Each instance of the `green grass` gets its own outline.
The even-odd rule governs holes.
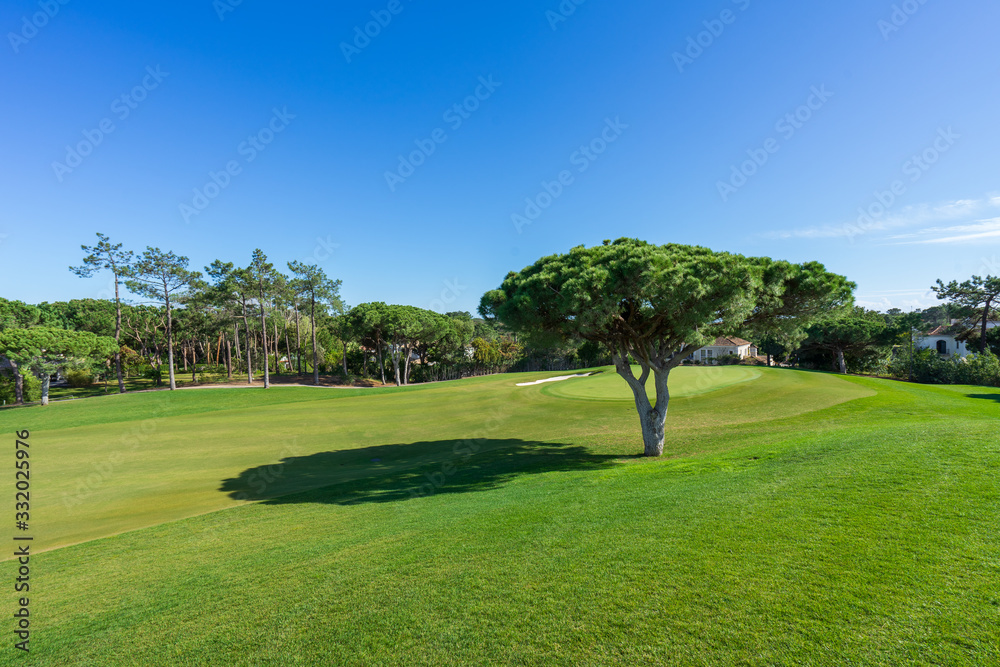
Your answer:
[[[609,369],[596,376],[530,387],[513,385],[555,374],[492,377],[396,390],[211,389],[91,399],[41,408],[0,412],[2,430],[32,429],[33,532],[44,553],[32,559],[33,665],[213,664],[224,665],[357,664],[679,664],[980,665],[1000,662],[1000,390],[970,387],[931,387],[783,369],[687,368],[673,378],[666,458],[641,460],[637,418],[623,382]],[[71,508],[63,500],[99,465],[119,451],[123,458]],[[0,564],[0,575],[10,582],[14,569],[10,561]],[[0,655],[12,665],[15,653],[8,644]]]
[[[715,391],[740,383],[753,381],[761,377],[761,372],[756,368],[745,366],[696,367],[685,366],[674,369],[671,373],[669,385],[671,396],[675,398],[698,395]],[[575,378],[571,381],[546,384],[543,390],[547,395],[585,400],[633,400],[631,389],[615,371],[608,370],[596,373],[586,378]],[[647,379],[647,390],[651,399],[655,402],[655,392],[652,375]],[[638,378],[642,370],[638,367],[633,367],[633,371]]]

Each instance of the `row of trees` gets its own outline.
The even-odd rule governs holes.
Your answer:
[[[208,280],[200,273],[189,269],[189,258],[149,246],[139,257],[98,232],[98,244],[82,247],[86,255],[81,266],[69,269],[81,277],[90,277],[101,270],[112,273],[115,295],[115,320],[114,339],[120,342],[122,327],[122,302],[120,287],[123,282],[131,292],[151,300],[165,315],[164,329],[170,390],[176,388],[174,354],[174,312],[181,305],[192,314],[192,320],[201,315],[201,329],[217,329],[219,333],[216,357],[218,363],[223,340],[226,347],[226,364],[229,375],[233,372],[232,354],[234,345],[239,358],[241,339],[238,323],[242,323],[248,382],[253,382],[253,348],[259,346],[265,388],[270,386],[270,355],[273,349],[276,368],[279,363],[278,324],[274,319],[275,314],[294,312],[297,319],[305,303],[309,306],[314,370],[318,364],[318,348],[315,329],[317,303],[323,311],[342,307],[339,294],[340,281],[330,280],[319,267],[298,262],[289,263],[290,277],[277,271],[260,248],[254,251],[248,265],[242,268],[217,260],[205,269]],[[137,313],[135,334],[155,332],[156,324]],[[113,356],[120,392],[125,392],[121,349]],[[273,331],[269,341],[268,315],[272,317]],[[233,339],[228,339],[229,324],[233,324]],[[147,353],[152,349],[144,344],[149,335],[141,337]],[[284,329],[288,349],[287,320]],[[252,334],[251,323],[260,326]],[[301,335],[301,327],[296,326],[296,335]],[[160,350],[154,346],[155,354],[159,357]]]
[[[86,368],[117,378],[119,392],[125,393],[127,376],[142,371],[158,382],[165,373],[170,390],[177,387],[176,373],[190,369],[194,381],[200,368],[224,368],[227,377],[244,376],[249,384],[260,375],[265,388],[270,387],[272,374],[280,369],[301,375],[310,371],[313,383],[319,384],[321,371],[340,370],[346,382],[357,374],[403,385],[415,380],[437,380],[505,370],[525,358],[523,347],[510,335],[466,312],[442,314],[410,306],[373,302],[349,308],[340,300],[340,281],[329,278],[318,266],[291,261],[286,274],[276,269],[261,250],[255,250],[244,267],[217,259],[201,272],[190,269],[189,258],[151,246],[138,255],[100,233],[94,246],[80,246],[85,253],[81,265],[69,269],[85,279],[106,271],[114,286],[114,300],[91,299],[33,305],[0,299],[0,331],[12,332],[0,346],[0,355],[9,359],[15,382],[15,401],[24,402],[22,364],[17,363],[30,348],[28,332],[53,338],[59,332],[85,332],[102,337],[102,345],[87,350],[77,347],[53,357],[63,361],[31,366],[33,372],[47,381],[57,369]],[[124,287],[143,301],[135,304],[123,297]]]
[[[283,335],[287,362],[293,355],[289,336],[290,324],[294,319],[297,359],[301,372],[302,333],[311,334],[314,374],[319,368],[318,320],[342,307],[339,296],[340,282],[329,279],[319,267],[296,262],[289,263],[290,276],[277,271],[260,249],[254,251],[247,266],[242,267],[216,260],[202,273],[189,269],[189,258],[151,247],[137,255],[99,233],[97,245],[81,247],[85,253],[82,264],[69,270],[84,278],[106,270],[111,274],[114,287],[114,302],[94,300],[35,306],[14,302],[0,303],[0,354],[10,360],[17,387],[16,401],[23,402],[20,360],[41,344],[66,339],[69,333],[100,333],[110,340],[86,349],[78,344],[61,343],[51,363],[31,366],[43,381],[43,403],[47,402],[47,381],[54,370],[84,363],[86,359],[99,364],[106,357],[117,376],[119,392],[125,392],[125,366],[145,361],[159,381],[159,369],[165,360],[170,389],[176,389],[176,354],[179,345],[185,370],[189,362],[197,370],[199,350],[204,362],[225,367],[230,379],[243,361],[248,382],[253,382],[255,370],[263,369],[264,387],[270,387],[270,372],[281,363],[280,341]],[[121,287],[149,301],[141,304],[124,303]]]

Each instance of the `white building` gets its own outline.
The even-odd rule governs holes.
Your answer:
[[[918,337],[915,342],[918,349],[934,349],[941,355],[945,357],[954,357],[964,358],[976,350],[969,350],[966,342],[957,340],[956,335],[962,332],[964,328],[955,326],[960,320],[952,320],[951,326],[940,326]],[[1000,326],[1000,322],[987,322],[987,330]]]
[[[700,361],[704,364],[714,364],[721,357],[733,355],[742,360],[752,357],[758,357],[758,348],[748,341],[733,337],[718,337],[712,345],[704,347],[692,356],[693,360]]]
[[[953,333],[948,333],[951,329],[951,327],[940,326],[916,339],[915,343],[918,349],[934,349],[941,355],[947,357],[957,356],[964,359],[969,353],[965,341],[957,341]]]

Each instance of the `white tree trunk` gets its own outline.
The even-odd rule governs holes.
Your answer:
[[[172,332],[172,312],[168,294],[165,288],[165,297],[167,317],[167,331],[168,353],[168,365],[169,387],[171,391],[176,390],[176,386],[174,370],[174,354]]]
[[[401,386],[400,361],[400,356],[401,352],[399,346],[394,344],[391,353],[392,363],[393,361],[394,377],[396,386]]]
[[[41,405],[46,407],[49,403],[50,376],[46,371],[41,378]]]
[[[13,371],[15,383],[15,404],[19,405],[23,405],[24,401],[23,386],[23,377],[17,364],[11,359],[7,359]]]
[[[318,356],[317,338],[315,312],[315,294],[313,294],[311,302],[311,319],[313,362],[313,384],[319,386],[319,381]]]
[[[385,370],[383,358],[381,341],[378,341],[378,359],[380,368],[381,376],[381,381],[383,385],[386,383],[385,378]]]
[[[264,380],[264,388],[269,390],[270,386],[269,369],[268,358],[269,354],[267,337],[266,320],[266,316],[263,303],[263,294],[261,294],[261,315],[262,337],[263,368]]]
[[[122,364],[122,360],[120,352],[120,341],[121,325],[122,318],[119,291],[119,281],[118,268],[113,266],[114,270],[116,313],[115,331],[114,336],[116,342],[119,346],[116,350],[114,358],[119,388],[119,393],[123,394],[126,393],[123,374]]]
[[[251,349],[251,341],[248,318],[244,315],[245,335],[246,338],[245,343],[248,377],[248,384],[253,384],[252,362]]]
[[[638,379],[634,376],[627,359],[615,355],[616,371],[626,380],[633,392],[637,411],[639,415],[644,447],[644,455],[648,457],[662,457],[665,439],[665,423],[669,401],[668,380],[670,368],[660,369],[643,368],[643,372]],[[651,404],[645,387],[650,371],[653,373],[656,396],[656,405]]]

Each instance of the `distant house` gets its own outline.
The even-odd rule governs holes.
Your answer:
[[[966,357],[969,353],[965,342],[956,340],[956,332],[952,326],[939,326],[916,339],[916,345],[918,349],[935,349],[942,357],[951,357],[956,356],[960,358]]]
[[[957,338],[968,330],[966,326],[962,325],[959,320],[952,320],[950,325],[937,327],[918,337],[915,342],[918,349],[935,349],[942,357],[953,357],[964,358],[975,351],[968,349],[966,342]],[[991,329],[1000,326],[1000,322],[988,322],[986,328]]]
[[[706,346],[694,354],[691,358],[704,364],[715,364],[720,357],[735,356],[742,360],[758,356],[758,348],[750,342],[737,337],[718,337],[712,345]]]

